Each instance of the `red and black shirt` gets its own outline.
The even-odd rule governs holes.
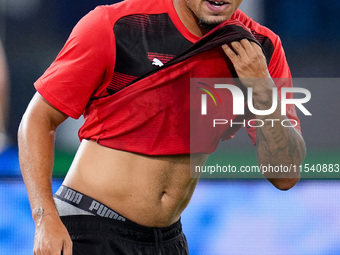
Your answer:
[[[79,139],[92,139],[105,147],[151,155],[163,155],[199,152],[210,153],[217,148],[216,142],[205,148],[190,148],[190,78],[208,78],[235,77],[235,73],[229,61],[219,46],[223,43],[244,38],[256,41],[263,47],[268,63],[268,68],[272,78],[291,78],[289,69],[279,37],[271,31],[255,22],[238,9],[229,21],[202,38],[197,37],[187,30],[178,17],[171,0],[126,0],[117,4],[98,7],[87,15],[77,24],[57,58],[35,84],[37,91],[52,105],[74,119],[84,115],[85,122],[79,131]],[[231,138],[237,130],[226,127],[218,132],[218,140]],[[298,121],[294,107],[287,110],[287,116]],[[247,130],[254,143],[256,139],[256,128],[248,128]],[[291,86],[290,82],[283,86]]]

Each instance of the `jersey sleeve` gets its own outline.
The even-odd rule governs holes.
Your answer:
[[[37,91],[52,105],[62,112],[73,118],[79,118],[82,114],[91,96],[97,87],[102,83],[108,63],[112,60],[111,54],[114,47],[112,47],[113,39],[112,25],[104,8],[98,7],[82,18],[74,28],[63,48],[55,60],[40,78],[34,84]]]
[[[279,36],[275,35],[274,39],[272,41],[274,48],[273,54],[268,66],[269,72],[275,84],[278,89],[278,95],[281,100],[281,91],[282,87],[293,87],[291,74],[285,55]],[[286,115],[289,120],[299,133],[301,133],[301,129],[300,122],[297,116],[295,106],[293,105],[287,105],[286,110]],[[256,127],[247,126],[246,129],[250,137],[254,146],[256,143]],[[288,93],[286,97],[290,99],[293,97],[292,93]],[[247,119],[251,119],[256,116],[252,115],[247,117]]]

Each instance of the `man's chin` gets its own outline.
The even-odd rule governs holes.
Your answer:
[[[202,19],[200,19],[198,24],[203,28],[209,31],[213,29],[222,23],[224,21],[209,21]]]

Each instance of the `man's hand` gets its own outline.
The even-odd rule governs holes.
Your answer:
[[[222,48],[231,61],[243,85],[247,87],[251,87],[255,85],[252,79],[257,78],[271,78],[268,70],[267,65],[266,59],[259,45],[246,39],[243,39],[239,42],[235,41],[230,44],[230,46],[226,45],[222,45]]]
[[[61,255],[59,254],[68,255],[72,255],[72,242],[69,235],[67,230],[61,221],[58,215],[44,214],[44,211],[39,211],[36,220],[36,226],[34,242],[34,255]]]
[[[247,39],[242,39],[240,42],[236,41],[231,43],[230,46],[226,45],[222,45],[222,48],[231,61],[237,73],[241,83],[246,87],[251,87],[253,90],[253,97],[254,105],[256,109],[263,110],[269,109],[272,104],[272,89],[275,85],[270,76],[267,65],[266,59],[262,50],[260,46],[254,42],[250,41]]]

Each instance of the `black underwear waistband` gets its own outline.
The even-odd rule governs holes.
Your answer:
[[[129,220],[100,202],[82,193],[63,185],[62,185],[53,196],[65,202],[74,206],[90,213],[94,215],[119,221],[125,222],[129,222]]]
[[[96,216],[75,215],[71,216],[62,216],[61,218],[67,228],[71,231],[84,231],[97,229],[99,231],[112,231],[126,238],[142,241],[151,242],[161,237],[162,240],[168,240],[177,236],[182,233],[182,225],[180,220],[173,224],[167,227],[157,228],[142,226],[125,218],[125,217],[111,209],[107,206],[92,198],[82,193],[63,185],[62,185],[54,195],[54,197],[83,210],[84,210]]]

